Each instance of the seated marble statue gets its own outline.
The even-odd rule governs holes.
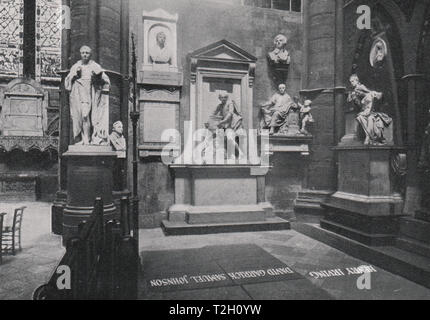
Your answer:
[[[278,87],[278,92],[273,95],[271,99],[267,102],[260,105],[260,129],[270,129],[269,134],[272,135],[276,133],[286,122],[286,121],[291,109],[297,108],[297,106],[292,99],[287,93],[285,84],[280,84]]]
[[[215,136],[217,130],[223,130],[228,143],[235,145],[230,151],[227,147],[227,156],[230,160],[235,158],[235,152],[239,151],[239,157],[242,153],[236,140],[237,137],[245,134],[243,126],[243,118],[237,109],[235,101],[231,99],[227,92],[220,92],[219,97],[220,103],[215,110],[206,124],[206,126]],[[215,150],[222,146],[217,146],[219,140],[215,139]]]
[[[110,142],[117,154],[117,157],[122,159],[126,158],[126,141],[123,134],[123,125],[121,121],[118,121],[113,124],[113,129],[111,134],[109,137]]]
[[[366,137],[364,143],[366,145],[378,145],[385,144],[386,140],[384,137],[384,129],[388,127],[392,124],[392,118],[386,114],[381,112],[374,112],[374,101],[382,99],[383,94],[380,92],[373,91],[367,88],[365,85],[361,84],[357,75],[352,75],[350,78],[350,82],[354,90],[348,94],[348,102],[353,102],[360,110],[356,118],[357,121],[365,133]]]
[[[275,37],[274,41],[275,49],[268,54],[268,58],[270,63],[277,65],[289,65],[291,60],[290,55],[286,48],[287,40],[285,36],[280,34]]]
[[[156,38],[156,43],[151,46],[150,45],[149,52],[150,62],[154,64],[172,64],[172,57],[171,52],[169,48],[166,43],[166,38],[167,40],[166,34],[162,31],[157,33]]]

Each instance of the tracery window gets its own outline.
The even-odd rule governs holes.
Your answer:
[[[24,0],[0,0],[0,75],[5,76],[10,76],[15,77],[22,76],[23,70],[22,60],[23,54],[23,38]]]
[[[50,81],[59,79],[59,75],[55,73],[61,69],[61,45],[62,11],[61,0],[0,0],[0,77],[12,78],[26,76],[33,78],[37,81],[46,80]]]
[[[40,78],[58,78],[56,71],[59,71],[61,67],[61,0],[37,0],[36,15],[36,81]]]

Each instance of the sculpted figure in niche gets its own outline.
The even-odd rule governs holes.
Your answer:
[[[281,83],[278,87],[278,92],[273,95],[271,99],[267,102],[260,105],[260,129],[270,129],[269,134],[272,135],[274,134],[286,123],[289,116],[290,112],[297,110],[297,106],[286,90],[286,85]]]
[[[370,63],[372,67],[376,67],[381,65],[385,59],[386,56],[388,52],[387,46],[384,40],[380,39],[379,39],[374,42],[374,43],[371,50],[370,57]]]
[[[74,64],[65,80],[65,87],[70,93],[70,109],[73,127],[74,144],[87,145],[91,144],[96,145],[108,145],[108,138],[109,96],[110,80],[100,65],[90,59],[92,51],[88,46],[83,46],[80,50],[81,60]]]
[[[245,134],[243,127],[243,118],[237,109],[235,101],[231,99],[229,93],[221,91],[219,94],[220,103],[210,117],[209,121],[206,126],[214,135],[214,139],[217,130],[223,130],[228,143],[235,145],[234,149],[230,150],[227,147],[227,155],[228,159],[235,159],[236,155],[235,154],[237,150],[240,157],[242,153],[238,144],[236,138]],[[224,148],[224,146],[218,146],[219,141],[215,138],[215,149]]]
[[[350,82],[354,90],[348,94],[348,102],[353,102],[358,107],[360,111],[357,116],[356,119],[364,131],[366,136],[364,143],[366,145],[379,145],[387,143],[384,137],[384,129],[390,126],[393,119],[384,113],[374,111],[374,104],[375,100],[381,100],[384,95],[380,92],[372,91],[362,84],[361,84],[357,75],[352,75],[350,78]]]
[[[172,58],[170,50],[166,42],[167,38],[165,32],[161,31],[156,34],[156,43],[151,46],[150,47],[149,52],[150,62],[154,64],[172,64]]]
[[[290,55],[286,48],[287,40],[287,39],[284,35],[280,34],[275,37],[274,41],[275,49],[268,54],[269,61],[273,64],[278,65],[289,65],[291,60]]]
[[[126,142],[125,138],[123,134],[123,125],[121,121],[118,121],[113,124],[113,129],[111,134],[109,137],[110,142],[112,146],[117,153],[118,158],[122,159],[126,158]]]

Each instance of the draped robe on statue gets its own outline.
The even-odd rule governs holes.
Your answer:
[[[70,109],[73,126],[73,132],[74,140],[78,139],[83,130],[83,119],[87,114],[90,119],[91,127],[92,131],[90,144],[97,145],[108,145],[109,127],[109,95],[105,93],[109,90],[110,84],[109,78],[99,64],[91,60],[86,65],[79,61],[73,65],[70,72],[65,81],[65,86],[66,90],[70,91]],[[78,70],[80,70],[81,75],[78,77]]]

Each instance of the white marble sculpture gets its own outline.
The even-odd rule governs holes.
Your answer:
[[[126,157],[126,142],[125,138],[123,134],[123,125],[121,121],[116,121],[113,125],[112,133],[110,134],[109,139],[112,146],[116,152],[118,158],[125,159]]]
[[[84,46],[80,50],[81,60],[74,64],[65,80],[65,87],[70,93],[70,110],[73,126],[73,130],[74,144],[87,145],[108,145],[109,125],[109,97],[110,81],[103,68],[91,59],[91,48]]]

